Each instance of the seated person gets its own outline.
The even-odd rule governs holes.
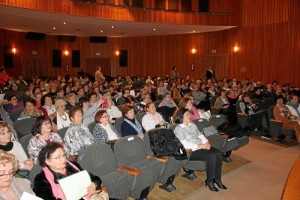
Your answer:
[[[143,111],[144,111],[146,104],[152,102],[150,93],[145,93],[142,98],[142,101],[137,104],[138,110],[142,112]]]
[[[23,99],[23,104],[25,108],[24,109],[22,113],[20,114],[20,118],[27,117],[38,117],[43,115],[43,112],[41,110],[37,109],[35,105],[36,103],[37,102],[33,99],[29,97],[27,99],[26,97],[24,101]]]
[[[124,118],[124,120],[121,125],[121,134],[123,137],[131,135],[136,135],[140,137],[142,140],[144,137],[144,130],[142,126],[138,121],[135,116],[134,107],[128,104],[125,104],[122,109],[122,114]]]
[[[37,164],[37,158],[40,151],[42,147],[43,147],[48,143],[52,141],[55,141],[60,143],[63,144],[63,142],[61,138],[57,133],[54,133],[50,130],[52,130],[51,121],[49,117],[45,116],[41,116],[36,119],[36,120],[33,126],[32,133],[34,136],[30,139],[28,147],[28,153],[31,160],[35,164]]]
[[[190,112],[190,116],[192,121],[195,120],[200,119],[200,115],[199,112],[193,104],[193,97],[184,97],[179,103],[179,108],[185,108],[189,110]]]
[[[0,121],[0,150],[13,154],[16,158],[19,164],[19,169],[29,170],[30,171],[32,169],[33,165],[32,161],[28,159],[28,158],[23,148],[20,143],[16,141],[12,141],[12,135],[11,130],[8,124],[5,122]]]
[[[296,139],[297,137],[298,142],[300,142],[300,128],[297,117],[292,115],[289,110],[287,106],[283,104],[284,100],[284,97],[279,95],[277,96],[276,105],[273,111],[275,119],[283,122],[283,128],[292,129],[295,131]],[[284,142],[284,136],[279,136],[279,140],[280,142]]]
[[[147,103],[145,109],[146,113],[142,119],[142,125],[146,132],[147,131],[153,129],[157,127],[158,127],[166,125],[166,121],[163,118],[156,110],[155,106],[153,102],[149,102],[151,103]]]
[[[114,123],[116,118],[122,117],[122,113],[117,106],[115,106],[110,93],[107,93],[103,95],[103,98],[106,99],[107,103],[107,106],[103,105],[104,106],[100,106],[105,109],[106,107],[106,112],[108,113],[109,117],[111,123]]]
[[[49,116],[56,111],[55,106],[53,103],[53,99],[50,93],[49,93],[45,95],[44,95],[41,100],[41,103],[44,109],[46,109],[47,113],[48,117]]]
[[[22,102],[18,102],[18,100],[16,96],[17,95],[10,95],[12,96],[8,97],[8,103],[5,107],[6,112],[10,113],[16,110],[23,109],[24,109],[24,106]]]
[[[211,146],[209,142],[205,136],[200,132],[195,124],[191,122],[190,115],[190,111],[184,108],[180,108],[174,115],[174,122],[180,124],[175,128],[174,132],[176,136],[180,141],[186,149],[191,149],[192,153],[190,159],[191,160],[206,161],[206,171],[207,177],[205,181],[205,185],[212,191],[219,191],[214,184],[215,184],[221,189],[227,189],[223,184],[221,180],[222,162],[222,153],[217,149]]]
[[[21,178],[17,178],[13,175],[17,172],[18,168],[18,162],[14,155],[9,153],[0,151],[0,180],[1,178],[0,185],[0,199],[10,200],[17,199],[21,199],[23,192],[26,192],[30,194],[35,195],[31,188],[30,183],[28,180]]]
[[[66,100],[67,104],[66,106],[66,110],[70,110],[71,108],[76,107],[77,97],[75,93],[68,93],[66,96]]]
[[[289,98],[291,99],[286,103],[286,107],[287,106],[289,110],[292,115],[297,117],[299,120],[300,116],[300,110],[299,99],[297,95],[298,94],[292,93],[294,94],[291,94]]]
[[[47,200],[66,199],[61,187],[58,183],[57,180],[62,178],[76,173],[82,170],[79,164],[70,162],[68,160],[62,144],[55,142],[51,142],[41,149],[38,157],[39,163],[42,168],[42,171],[35,178],[33,186],[33,189],[38,197]],[[91,195],[95,193],[95,191],[100,189],[102,182],[99,177],[89,173],[91,180],[91,184],[86,188],[87,194]]]
[[[230,102],[226,95],[227,92],[226,91],[222,89],[223,90],[218,91],[218,96],[215,102],[215,104],[214,106],[218,108],[220,114],[224,114],[228,120],[230,125],[234,125],[237,121],[236,112],[234,107],[230,105]]]
[[[69,126],[71,122],[69,116],[69,115],[66,111],[66,104],[67,104],[64,100],[60,99],[58,101],[57,99],[55,103],[56,113],[55,111],[52,115],[53,119],[52,120],[53,123],[52,128],[53,132],[56,132],[62,128],[67,127]]]
[[[168,107],[173,108],[177,108],[177,106],[173,99],[171,97],[170,93],[166,93],[163,97],[162,101],[161,102],[158,106],[159,107],[167,106]]]
[[[130,88],[128,87],[124,87],[122,90],[122,96],[117,99],[116,104],[117,105],[122,105],[126,103],[126,99],[130,94]]]
[[[109,118],[108,114],[105,110],[101,110],[97,112],[95,116],[95,120],[96,124],[93,130],[93,135],[96,141],[104,142],[106,143],[110,143],[111,141],[115,141],[119,139],[121,137],[113,125],[109,122]]]
[[[179,89],[178,89],[176,81],[172,81],[171,83],[170,94],[172,99],[179,101],[182,97]]]
[[[75,107],[70,110],[70,115],[71,123],[69,126],[64,138],[64,142],[66,149],[66,151],[70,158],[76,160],[79,153],[84,150],[85,146],[89,145],[95,142],[95,140],[93,136],[87,127],[82,123],[83,121],[83,111],[81,107]]]
[[[99,100],[98,103],[97,103],[92,106],[90,106],[90,103],[88,98],[86,97],[80,97],[78,103],[78,105],[82,108],[83,112],[83,123],[86,127],[87,126],[94,121],[95,115],[99,109],[99,106],[102,104],[103,100]]]

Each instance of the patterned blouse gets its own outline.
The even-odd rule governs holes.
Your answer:
[[[75,125],[72,123],[71,123],[65,135],[64,140],[65,145],[66,149],[68,155],[78,155],[81,151],[85,149],[85,146],[89,145],[95,142],[95,140],[93,136],[87,127],[83,124],[82,124],[79,126]]]
[[[47,143],[46,141],[42,139],[40,134],[37,134],[30,139],[29,144],[27,150],[28,148],[28,152],[30,159],[34,162],[32,163],[37,164],[37,161],[38,155],[40,151]],[[50,141],[55,141],[60,143],[63,144],[63,142],[61,138],[58,134],[54,133],[50,133],[49,135]]]

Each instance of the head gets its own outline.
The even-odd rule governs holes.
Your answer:
[[[69,93],[66,95],[66,99],[71,105],[75,105],[77,100],[77,98],[75,94],[73,93]]]
[[[163,98],[163,100],[170,102],[172,102],[171,94],[170,93],[166,93]]]
[[[0,188],[2,189],[7,188],[10,186],[13,176],[16,172],[18,169],[18,162],[16,158],[13,154],[7,153],[3,151],[0,151]]]
[[[127,117],[129,119],[134,119],[135,117],[134,107],[133,106],[129,104],[125,104],[122,108],[122,113],[123,117]]]
[[[151,97],[152,96],[148,93],[144,94],[143,102],[147,103],[152,102]]]
[[[66,153],[64,152],[63,145],[57,142],[51,142],[49,143],[41,149],[40,153],[39,151],[38,159],[40,166],[45,167],[47,166],[48,167],[55,172],[61,172],[66,166],[67,159],[66,158]]]
[[[185,108],[180,108],[178,109],[177,109],[173,116],[174,123],[180,124],[185,123],[189,123],[191,121],[190,118],[189,110]]]
[[[36,120],[34,124],[33,125],[32,130],[32,134],[35,135],[39,134],[43,135],[44,134],[48,134],[50,133],[52,128],[52,124],[50,118],[47,116],[39,116]]]
[[[179,108],[185,108],[189,110],[191,110],[193,106],[192,101],[189,97],[185,97],[181,100],[180,100],[179,104]]]
[[[248,92],[244,92],[242,95],[243,101],[245,102],[249,102],[250,100],[250,93]]]
[[[107,125],[109,122],[109,117],[108,113],[104,110],[100,110],[96,113],[95,118],[95,122],[100,124]]]
[[[67,103],[63,100],[62,99],[58,99],[57,101],[56,99],[55,106],[56,110],[60,113],[64,112],[66,107],[65,107]]]
[[[90,107],[89,100],[87,97],[80,97],[78,103],[79,106],[84,110],[86,110]]]
[[[8,123],[1,121],[0,122],[0,145],[4,145],[8,144],[11,140],[11,130],[8,124]]]
[[[18,104],[18,100],[16,96],[17,95],[11,95],[8,100],[9,100],[10,104],[14,105],[14,106]]]
[[[82,124],[83,118],[83,111],[81,107],[77,106],[76,107],[72,107],[70,110],[69,116],[71,121],[72,121],[73,124],[78,125],[78,126]]]
[[[281,105],[285,104],[284,103],[284,97],[282,95],[278,95],[276,98],[276,104]]]
[[[51,94],[47,94],[43,96],[41,102],[42,105],[51,106],[52,106],[53,102],[53,100]]]
[[[298,104],[299,102],[298,96],[295,94],[291,94],[290,99],[290,101],[294,104]]]
[[[123,88],[122,92],[123,96],[127,97],[128,96],[130,95],[130,89],[126,87],[124,88]]]
[[[155,104],[152,102],[150,102],[146,104],[145,107],[145,111],[150,114],[153,114],[153,116],[156,112]]]
[[[29,97],[23,100],[23,104],[28,113],[33,113],[35,111],[36,107],[35,108],[36,101],[32,98]]]

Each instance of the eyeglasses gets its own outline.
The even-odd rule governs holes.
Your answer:
[[[12,172],[5,174],[0,174],[0,178],[5,178],[7,176],[11,177],[15,174]]]
[[[67,155],[66,157],[66,154],[62,155],[56,157],[50,158],[48,159],[52,159],[59,160],[63,158],[64,159],[66,159]]]
[[[47,125],[52,123],[50,121],[46,121],[41,124],[42,125]]]
[[[102,116],[101,118],[109,118],[109,115],[104,115],[106,116]]]

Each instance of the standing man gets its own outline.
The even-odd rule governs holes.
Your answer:
[[[210,68],[206,71],[206,78],[207,80],[211,79],[215,79],[215,73],[212,69],[212,67],[208,67]]]
[[[177,71],[175,65],[172,69],[170,79],[173,80],[179,78],[179,75]]]
[[[97,82],[102,83],[105,81],[105,77],[103,76],[102,71],[101,73],[102,67],[101,66],[97,66],[97,69],[95,73],[95,81],[99,81]]]

